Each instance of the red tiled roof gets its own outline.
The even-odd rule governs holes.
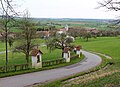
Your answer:
[[[79,51],[82,47],[80,45],[76,47],[77,48],[75,49]]]
[[[31,56],[35,56],[39,53],[43,54],[40,50],[36,49],[33,49],[31,52]]]
[[[68,53],[69,49],[70,48],[65,47],[64,49],[64,53]]]

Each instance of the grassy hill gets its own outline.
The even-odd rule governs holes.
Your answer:
[[[82,48],[88,50],[98,52],[109,55],[110,56],[113,58],[113,62],[115,63],[113,67],[113,69],[119,69],[120,63],[120,39],[117,37],[99,37],[96,39],[92,38],[92,39],[89,40],[91,41],[85,42],[80,39],[77,39],[76,42],[77,45],[79,43],[84,47]]]

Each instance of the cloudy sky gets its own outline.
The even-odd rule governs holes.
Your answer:
[[[104,0],[21,0],[21,8],[24,9],[28,9],[31,15],[31,17],[46,18],[89,18],[110,19],[116,18],[118,15],[118,13],[111,11],[113,12],[109,11],[108,11],[104,8],[98,9],[94,9],[100,5],[96,2],[102,1]]]

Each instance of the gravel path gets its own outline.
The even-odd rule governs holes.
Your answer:
[[[1,53],[0,51],[0,54],[2,54],[6,53],[6,51],[2,51]],[[8,50],[7,52],[12,52],[12,50]]]
[[[25,74],[13,76],[4,78],[0,78],[0,87],[23,87],[34,84],[35,83],[41,83],[52,80],[59,79],[66,76],[70,76],[70,75],[85,71],[90,69],[94,67],[99,65],[101,63],[102,59],[98,56],[94,54],[84,51],[81,52],[85,55],[85,59],[78,63],[71,65],[60,68],[59,68],[48,70],[37,72]]]

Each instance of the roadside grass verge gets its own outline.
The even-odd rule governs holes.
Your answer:
[[[35,86],[36,87],[119,87],[120,85],[120,72],[114,72],[110,74],[108,73],[105,74],[104,72],[104,76],[102,73],[101,77],[95,78],[98,76],[94,77],[96,76],[91,76],[90,78],[90,76],[86,78],[81,79],[77,79],[77,80],[76,82],[73,83],[75,84],[67,85],[69,84],[65,85],[60,82],[62,81],[57,81],[49,83],[50,84]],[[78,83],[77,81],[78,81],[79,80],[81,80],[81,82],[79,85]],[[87,85],[86,82],[86,80],[87,81]],[[88,80],[86,79],[90,79]],[[84,79],[84,83],[83,81]],[[104,78],[105,77],[107,78]]]
[[[68,87],[120,87],[120,72],[109,72],[107,73],[103,73],[100,75],[92,76],[86,79],[90,79],[88,80],[86,81],[88,82],[82,82],[82,84],[74,84]],[[65,85],[64,87],[66,87]]]
[[[87,85],[84,84],[80,86],[83,87],[94,87],[92,86],[101,87],[120,87],[120,72],[116,72],[118,73],[113,73],[112,75],[108,76],[105,77],[107,78],[102,78],[98,79],[93,82],[88,82]],[[94,86],[93,84],[94,82]],[[80,87],[79,85],[78,87]],[[102,83],[102,84],[101,85],[101,83]]]

